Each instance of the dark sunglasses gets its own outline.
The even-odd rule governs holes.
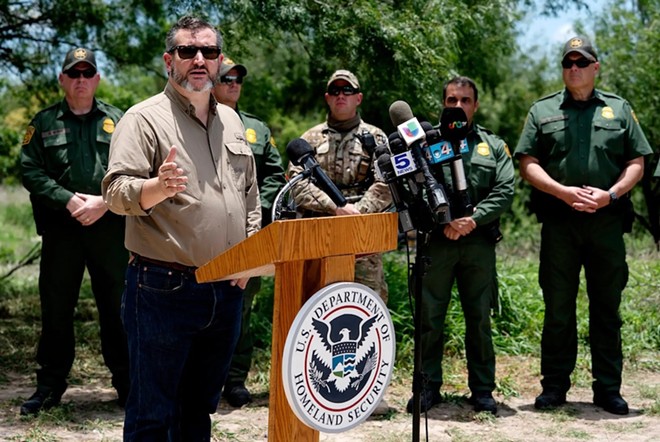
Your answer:
[[[351,95],[355,94],[359,92],[359,89],[357,89],[349,85],[339,86],[334,85],[330,85],[328,88],[327,93],[330,95],[335,96],[339,96],[341,92],[345,95]]]
[[[563,60],[562,60],[561,64],[564,69],[571,69],[574,64],[579,68],[585,68],[594,62],[585,58],[581,58],[574,60],[572,60],[567,58]]]
[[[195,46],[187,46],[181,45],[173,48],[168,51],[170,54],[176,51],[181,59],[191,59],[196,56],[198,51],[202,53],[202,56],[206,59],[210,60],[214,60],[218,58],[221,53],[221,48],[214,46],[205,46],[201,47]]]
[[[220,82],[224,84],[231,84],[234,82],[238,84],[242,84],[243,82],[243,77],[241,76],[235,76],[225,75],[220,77]]]
[[[73,69],[69,69],[69,70],[64,73],[69,77],[69,78],[74,79],[80,78],[82,76],[85,78],[89,79],[93,78],[96,74],[96,70],[94,69],[79,70]]]

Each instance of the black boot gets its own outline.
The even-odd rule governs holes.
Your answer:
[[[223,395],[227,400],[227,401],[232,407],[239,408],[246,404],[251,402],[252,398],[250,393],[245,386],[244,383],[236,383],[232,384],[226,384],[223,391]]]
[[[488,412],[494,415],[497,413],[497,407],[496,402],[493,397],[491,391],[477,391],[473,392],[470,398],[468,398],[468,402],[473,405],[474,410],[477,412]]]
[[[59,404],[63,393],[59,393],[59,394],[51,389],[43,387],[38,387],[36,392],[25,402],[22,405],[20,409],[20,414],[25,416],[38,414],[42,410],[47,410]]]

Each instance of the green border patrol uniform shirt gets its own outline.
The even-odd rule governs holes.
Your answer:
[[[254,115],[239,110],[239,114],[245,128],[245,136],[253,153],[256,165],[257,179],[260,196],[262,215],[262,228],[269,224],[272,218],[271,212],[273,203],[278,193],[286,183],[286,179],[281,157],[268,127],[263,121]]]
[[[42,232],[45,224],[56,220],[78,224],[65,207],[75,192],[79,192],[94,195],[101,195],[101,182],[107,170],[110,140],[116,125],[123,114],[118,108],[95,99],[91,112],[83,117],[75,115],[71,112],[67,102],[63,100],[39,112],[29,125],[23,141],[21,160],[24,187],[30,192],[38,234]],[[95,119],[95,124],[86,124],[91,119]]]
[[[629,103],[624,99],[614,94],[595,89],[592,97],[586,102],[574,102],[567,90],[560,91],[536,101],[530,110],[515,153],[516,157],[526,154],[537,158],[545,171],[556,181],[567,186],[578,186],[587,185],[607,190],[614,184],[619,177],[626,163],[640,156],[651,154],[652,150]],[[547,194],[535,191],[537,200],[533,202],[535,211],[549,212],[554,210],[567,211],[572,209],[561,201]]]

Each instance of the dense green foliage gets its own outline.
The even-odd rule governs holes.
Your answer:
[[[0,28],[0,66],[11,74],[0,82],[0,181],[15,180],[18,145],[31,115],[60,96],[56,77],[65,51],[75,45],[85,45],[97,51],[103,80],[98,96],[124,109],[162,89],[165,77],[161,59],[165,33],[172,21],[186,12],[202,15],[220,26],[225,40],[225,54],[249,68],[240,106],[269,122],[282,152],[286,143],[323,118],[326,110],[322,97],[327,77],[337,68],[349,68],[359,75],[365,96],[361,111],[364,118],[390,133],[389,104],[398,99],[407,100],[418,117],[437,121],[443,81],[458,73],[475,78],[480,87],[482,106],[476,118],[515,146],[528,107],[534,99],[560,87],[556,60],[549,61],[517,52],[515,24],[525,14],[552,14],[572,4],[588,9],[588,2],[565,0],[501,0],[486,2],[467,0],[403,0],[322,2],[290,0],[227,1],[165,0],[138,2],[132,0],[92,1],[50,1],[0,2],[0,17],[6,26]],[[658,21],[658,0],[636,1],[637,9],[617,5],[600,17],[595,40],[602,51],[605,66],[612,66],[616,79],[604,68],[603,84],[631,99],[645,127],[657,127],[658,103],[651,100],[658,96],[657,43],[653,38]],[[646,63],[634,63],[638,51]],[[622,62],[636,69],[616,69]],[[608,55],[616,52],[620,57],[609,62]],[[654,145],[658,135],[651,130]],[[644,109],[636,104],[644,98]]]
[[[98,51],[102,78],[98,97],[123,109],[161,90],[166,80],[161,58],[166,30],[175,18],[189,12],[203,15],[223,29],[226,55],[249,67],[240,107],[269,122],[282,152],[286,143],[326,116],[322,97],[328,75],[337,68],[349,68],[359,75],[365,96],[361,112],[364,118],[390,132],[388,105],[399,98],[408,101],[417,116],[437,121],[443,80],[458,73],[475,78],[480,87],[480,108],[476,119],[503,137],[513,149],[530,104],[537,98],[562,87],[557,61],[519,53],[515,46],[515,21],[530,11],[552,14],[572,3],[588,9],[588,2],[512,0],[481,2],[469,0],[367,0],[326,2],[290,0],[223,1],[179,0],[46,1],[0,2],[0,66],[11,74],[0,81],[0,182],[18,182],[18,156],[25,126],[34,113],[60,97],[57,76],[63,54],[73,45],[84,45]],[[653,147],[660,144],[660,0],[640,0],[632,4],[613,2],[601,16],[594,16],[595,40],[602,66],[599,86],[630,99]],[[529,354],[537,351],[543,307],[536,281],[534,257],[538,247],[538,226],[526,209],[529,188],[519,181],[514,206],[503,222],[505,258],[500,267],[500,305],[494,321],[498,350],[511,354]],[[633,292],[622,312],[629,325],[625,332],[637,337],[625,340],[633,355],[660,347],[657,327],[657,287],[651,286],[658,266],[641,259],[632,273],[628,292]],[[386,256],[391,308],[398,334],[400,361],[410,357],[412,346],[411,302],[408,292],[408,263],[405,254],[393,253]],[[36,243],[28,205],[10,204],[1,213],[0,262],[17,263]],[[25,339],[34,339],[35,331],[24,323],[36,314],[36,287],[34,281],[10,278],[2,282],[0,317],[13,321],[18,335],[25,331]],[[257,302],[253,319],[260,351],[269,352],[272,280],[266,280]],[[447,353],[461,354],[463,324],[459,303],[454,301],[447,319]],[[638,223],[629,239],[633,249],[644,253],[651,248]],[[637,211],[646,211],[639,190],[634,195]],[[29,351],[32,344],[20,345],[21,352]],[[586,326],[581,324],[581,336],[586,336]],[[3,347],[1,357],[10,357]]]
[[[534,243],[538,230],[534,230],[515,241],[507,239],[499,245],[499,305],[492,317],[496,351],[497,355],[536,356],[539,351],[544,308],[540,289],[537,282],[538,261]],[[649,254],[649,237],[626,236],[629,245],[631,274],[621,308],[624,324],[622,332],[626,362],[647,369],[660,369],[659,349],[660,345],[660,285],[656,277],[660,272],[660,262],[656,254]],[[32,265],[0,281],[0,383],[11,372],[30,373],[34,368],[33,358],[39,331],[39,300],[36,274],[38,266]],[[406,372],[412,369],[414,323],[412,317],[412,301],[408,286],[408,260],[404,249],[383,255],[390,296],[388,305],[395,326],[397,338],[397,368]],[[100,357],[97,316],[89,282],[85,280],[76,314],[76,333],[78,337],[78,358],[72,374],[74,385],[101,364]],[[251,323],[255,334],[256,355],[254,361],[259,384],[267,382],[270,356],[273,284],[272,278],[264,278],[262,288],[256,297]],[[18,253],[7,253],[13,247],[16,251],[33,245],[33,227],[28,204],[24,202],[3,206],[0,210],[0,221],[4,225],[10,223],[15,226],[12,238],[3,238],[3,244],[9,244],[0,256],[0,262],[3,273],[19,259]],[[445,352],[449,359],[464,357],[464,323],[460,304],[454,291],[445,326],[446,345]],[[589,370],[588,301],[582,284],[578,300],[578,332],[580,348],[580,376],[584,376],[583,370]]]

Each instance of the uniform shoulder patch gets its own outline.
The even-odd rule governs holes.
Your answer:
[[[274,147],[277,148],[277,146],[275,140],[273,136],[271,136],[269,142],[270,140],[270,144]]]
[[[34,126],[30,125],[27,129],[23,139],[22,144],[24,146],[30,143],[31,140],[36,130]]]
[[[512,156],[509,148],[507,144],[505,142],[504,144],[504,150],[508,157],[511,158]]]
[[[634,111],[634,110],[631,109],[631,114],[634,120],[638,125],[639,123],[639,121]]]

